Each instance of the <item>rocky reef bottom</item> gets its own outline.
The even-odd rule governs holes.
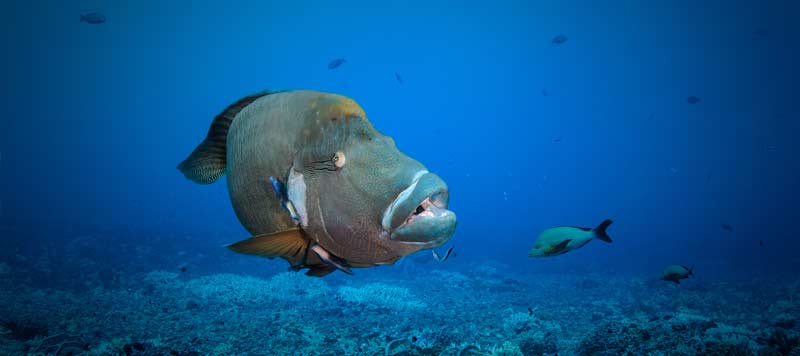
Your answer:
[[[425,270],[425,274],[368,274],[353,278],[318,279],[291,272],[279,272],[263,277],[241,274],[192,274],[179,271],[152,271],[115,276],[112,283],[93,283],[88,275],[83,288],[35,285],[5,266],[0,281],[0,354],[9,355],[397,355],[800,355],[800,283],[695,281],[678,286],[653,279],[599,275],[534,274],[510,277],[499,264],[485,263],[457,270]]]

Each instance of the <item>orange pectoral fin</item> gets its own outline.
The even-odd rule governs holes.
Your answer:
[[[302,230],[298,229],[291,229],[271,234],[259,235],[225,246],[235,252],[239,253],[271,258],[274,257],[280,257],[286,259],[294,267],[301,267],[305,264],[310,243],[309,239],[304,236]]]

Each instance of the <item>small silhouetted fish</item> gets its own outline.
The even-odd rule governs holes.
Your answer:
[[[80,18],[80,22],[85,22],[89,24],[101,24],[107,21],[104,15],[97,12],[89,12],[91,13],[82,14]]]
[[[331,70],[335,69],[339,67],[347,61],[343,58],[339,58],[332,60],[328,65],[328,69]]]
[[[763,247],[764,245],[764,244],[763,240],[759,240],[759,246]]]
[[[181,266],[181,272],[187,272],[187,267],[183,266],[182,268]]]
[[[398,83],[402,85],[403,83],[402,77],[396,72],[394,74],[396,79]]]
[[[563,140],[563,136],[561,136],[553,140],[553,142],[561,142]]]
[[[687,98],[687,102],[691,104],[696,104],[700,102],[700,98],[699,98],[695,96],[690,96]]]
[[[449,257],[453,251],[453,250],[455,246],[453,246],[448,249],[443,257],[438,254],[435,250],[432,250],[433,258],[439,262],[445,262]]]
[[[723,223],[719,226],[724,230],[728,232],[733,232],[733,229],[731,225]]]
[[[541,92],[543,96],[548,96],[549,94],[547,90],[545,89],[544,88]]]
[[[768,146],[768,151],[773,152],[774,152],[778,149],[777,148],[775,145],[772,145]]]
[[[769,33],[768,29],[764,28],[758,28],[754,31],[754,35],[757,36],[765,36],[769,34]]]
[[[551,42],[554,45],[559,45],[564,43],[569,39],[564,35],[558,35],[554,37]]]
[[[529,307],[527,309],[529,313],[529,316],[533,315],[533,309]]]

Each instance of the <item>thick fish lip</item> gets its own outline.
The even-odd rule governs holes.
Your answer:
[[[403,190],[387,209],[382,220],[382,225],[387,234],[389,239],[398,242],[424,245],[424,249],[439,246],[445,242],[453,235],[456,224],[456,215],[451,211],[447,209],[449,200],[449,192],[446,185],[437,175],[424,171],[419,171],[414,177],[411,184]]]
[[[420,170],[414,175],[410,184],[402,191],[398,195],[387,208],[384,213],[382,219],[382,226],[385,231],[391,232],[407,224],[416,219],[421,213],[423,217],[436,215],[442,212],[430,209],[434,207],[446,210],[449,200],[449,195],[446,184],[436,175],[425,170]]]
[[[430,208],[430,214],[423,215],[419,214],[414,218],[400,226],[390,233],[390,239],[397,242],[421,245],[422,248],[434,248],[442,245],[447,242],[454,233],[457,223],[456,214],[449,210],[440,208],[432,205]]]

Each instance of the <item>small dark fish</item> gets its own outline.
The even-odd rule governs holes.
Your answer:
[[[759,246],[763,247],[764,245],[764,244],[763,240],[759,240]]]
[[[699,98],[695,96],[690,96],[687,98],[687,102],[691,104],[696,104],[700,102],[700,98]]]
[[[728,232],[733,232],[733,229],[731,225],[722,223],[724,224],[721,224],[720,227],[724,230]]]
[[[187,267],[183,266],[182,268],[181,266],[181,272],[187,272]]]
[[[757,36],[767,36],[769,33],[768,29],[764,28],[758,28],[754,31],[754,35]]]
[[[281,182],[272,176],[270,176],[269,179],[274,192],[279,200],[283,200],[285,197],[284,191]]]
[[[433,258],[439,262],[445,262],[449,257],[453,251],[453,250],[455,246],[453,246],[449,248],[443,258],[434,250],[432,250]]]
[[[394,74],[396,79],[398,83],[402,85],[403,83],[402,77],[396,72]]]
[[[532,316],[534,311],[533,310],[532,308],[528,307],[527,309],[529,313],[529,316]]]
[[[280,202],[282,207],[288,212],[291,218],[295,223],[299,223],[299,217],[293,204],[288,198],[286,191],[283,184],[277,179],[270,175],[269,179],[273,190],[277,198]]]
[[[553,140],[553,142],[561,142],[563,140],[563,136],[561,136]]]
[[[564,35],[558,35],[554,37],[551,42],[554,45],[559,45],[564,43],[569,39]]]
[[[332,60],[328,65],[328,69],[331,70],[335,69],[339,67],[347,61],[343,58],[339,58]]]
[[[418,339],[416,336],[412,336],[411,341],[415,343],[416,341],[417,343]]]
[[[107,21],[104,15],[97,12],[89,12],[91,13],[82,14],[80,18],[80,22],[85,22],[89,24],[101,24]]]

